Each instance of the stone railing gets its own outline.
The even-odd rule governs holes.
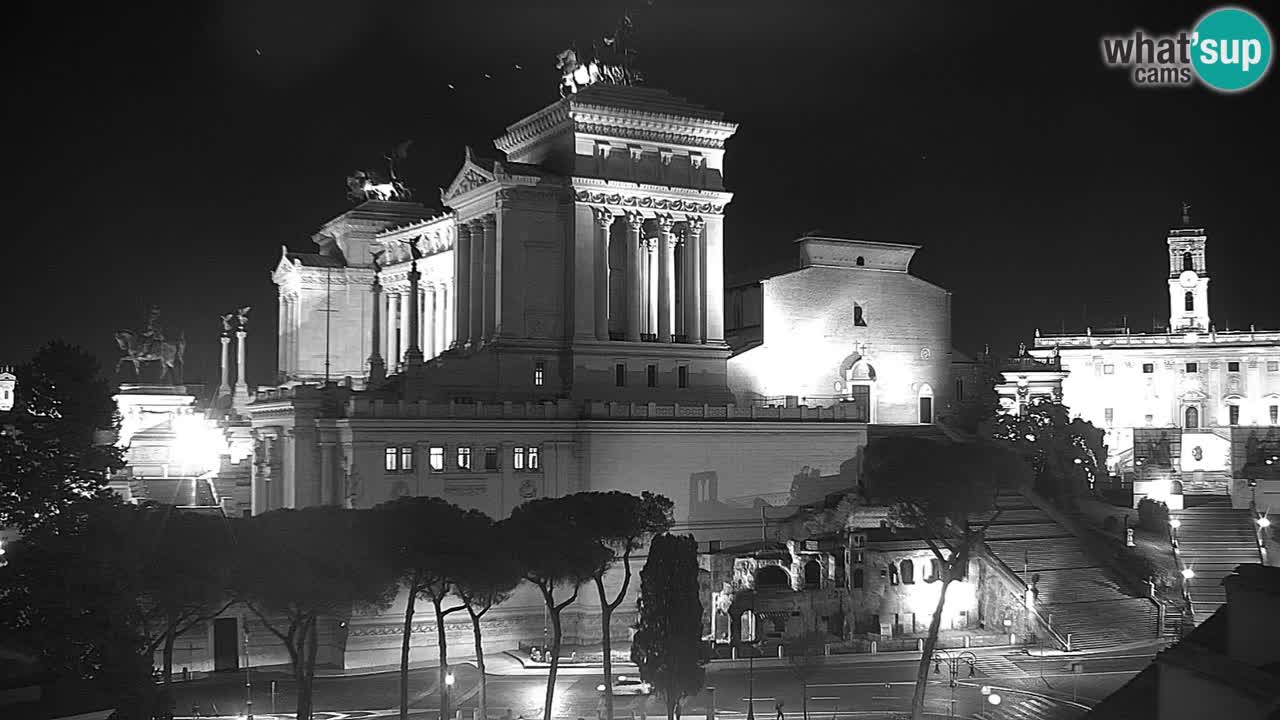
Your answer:
[[[1083,335],[1044,335],[1036,338],[1035,346],[1038,350],[1056,347],[1127,346],[1157,346],[1180,345],[1191,346],[1203,344],[1228,343],[1244,343],[1255,344],[1280,342],[1280,331],[1190,331],[1177,333],[1149,333],[1114,335],[1087,334]]]
[[[629,420],[633,419],[660,420],[799,421],[860,422],[857,411],[853,406],[837,405],[830,407],[813,407],[809,406],[781,407],[740,406],[732,403],[727,405],[634,403],[589,401],[584,404],[583,417],[587,419],[608,419]]]
[[[438,403],[376,400],[354,397],[347,401],[347,416],[354,418],[458,419],[518,420],[523,419],[556,420],[570,420],[579,418],[580,412],[574,404],[566,400],[535,402],[503,402],[499,403],[465,402]]]
[[[802,406],[789,408],[698,404],[669,404],[586,401],[580,404],[567,400],[536,402],[504,402],[500,403],[468,402],[437,403],[375,400],[353,397],[346,403],[347,417],[357,418],[478,419],[507,420],[531,419],[548,420],[657,420],[724,421],[799,421],[858,422],[852,408],[837,406],[826,408]]]

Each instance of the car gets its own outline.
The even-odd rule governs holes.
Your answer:
[[[650,684],[641,680],[639,677],[619,675],[613,684],[612,693],[615,696],[634,695],[647,695],[651,693],[652,689]],[[597,687],[597,691],[601,693],[605,692],[605,685],[600,683]]]

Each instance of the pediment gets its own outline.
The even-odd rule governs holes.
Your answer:
[[[282,254],[272,274],[273,280],[278,284],[286,277],[297,272],[294,263],[288,256],[288,250],[286,246],[281,245]]]
[[[494,173],[485,167],[468,146],[465,151],[464,163],[447,189],[442,190],[441,195],[442,204],[449,205],[451,200],[470,192],[482,186],[496,181]]]

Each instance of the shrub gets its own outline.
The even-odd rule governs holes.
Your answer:
[[[1163,502],[1145,498],[1138,504],[1139,522],[1140,527],[1154,532],[1158,532],[1168,527],[1169,517],[1168,506]]]
[[[1104,530],[1109,533],[1118,533],[1120,524],[1116,516],[1108,516],[1104,519],[1103,526]]]

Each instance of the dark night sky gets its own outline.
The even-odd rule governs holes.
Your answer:
[[[1280,217],[1276,176],[1278,113],[1276,72],[1250,92],[1228,97],[1202,89],[1139,90],[1100,61],[1099,36],[1143,29],[1161,33],[1188,28],[1212,3],[1061,3],[722,1],[660,0],[633,10],[649,83],[724,111],[741,128],[727,149],[726,180],[736,197],[727,214],[726,265],[734,276],[790,259],[794,237],[814,227],[922,246],[912,270],[954,292],[954,335],[960,347],[1008,349],[1038,328],[1083,327],[1118,324],[1122,312],[1140,329],[1165,310],[1164,235],[1185,198],[1210,231],[1211,300],[1217,325],[1280,327],[1275,288]],[[189,336],[188,377],[216,381],[217,314],[248,303],[255,307],[249,345],[251,381],[268,382],[274,370],[275,292],[269,276],[283,245],[306,251],[317,225],[346,209],[344,177],[406,138],[417,141],[404,173],[430,206],[461,164],[464,143],[488,152],[505,126],[556,99],[555,53],[576,39],[581,47],[613,27],[623,2],[370,2],[237,0],[223,3],[97,4],[22,3],[11,10],[9,223],[2,262],[0,362],[20,361],[58,335],[115,362],[111,330],[140,326],[145,305],[161,304],[167,330]],[[1280,12],[1263,13],[1273,32],[1280,28]]]

